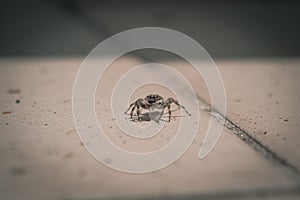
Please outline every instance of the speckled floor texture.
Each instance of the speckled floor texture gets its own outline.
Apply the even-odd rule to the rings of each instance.
[[[172,67],[182,73],[190,82],[197,94],[200,104],[206,105],[206,109],[199,110],[201,116],[197,135],[191,146],[184,155],[171,165],[158,171],[144,174],[132,174],[120,172],[109,168],[97,161],[86,149],[79,137],[73,121],[72,106],[72,90],[77,71],[84,58],[0,58],[0,199],[15,200],[19,199],[28,200],[43,199],[47,200],[76,199],[80,200],[95,199],[224,199],[295,200],[300,198],[300,161],[299,157],[300,147],[300,94],[299,90],[300,80],[300,59],[259,59],[215,60],[223,78],[227,97],[227,116],[217,115],[225,119],[224,128],[220,138],[212,152],[205,159],[199,160],[197,156],[210,119],[215,120],[217,111],[210,107],[210,96],[204,83],[186,62],[178,61],[165,61],[161,63]],[[140,140],[124,134],[116,125],[111,110],[110,96],[115,83],[123,73],[132,67],[142,64],[142,61],[132,56],[124,56],[112,64],[99,84],[102,88],[96,91],[96,114],[108,138],[121,148],[135,152],[145,152],[159,148],[167,144],[174,136],[174,131],[180,122],[179,118],[172,118],[171,122],[166,123],[166,130],[148,140]],[[144,87],[134,94],[134,99],[151,92],[151,87]],[[157,93],[168,95],[168,90],[157,86]]]

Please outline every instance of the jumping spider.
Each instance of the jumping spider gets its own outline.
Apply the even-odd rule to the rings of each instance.
[[[158,120],[160,120],[164,112],[165,108],[168,108],[168,112],[169,114],[168,118],[168,122],[170,122],[171,116],[171,104],[173,103],[177,105],[179,110],[181,108],[185,110],[185,111],[190,117],[191,115],[185,108],[185,107],[179,104],[178,101],[170,97],[166,100],[164,100],[164,98],[159,95],[155,94],[151,94],[144,98],[145,99],[140,98],[130,105],[128,109],[126,110],[125,114],[127,114],[131,107],[130,117],[132,118],[133,113],[135,109],[138,111],[136,111],[138,119],[140,122],[141,120],[140,116],[141,112],[141,108],[149,110],[156,109],[154,108],[162,109],[161,113]]]

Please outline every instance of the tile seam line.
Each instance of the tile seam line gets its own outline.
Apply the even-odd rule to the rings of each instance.
[[[214,118],[220,123],[231,133],[232,133],[245,143],[251,147],[253,149],[259,154],[267,160],[273,162],[271,163],[279,165],[283,167],[284,167],[294,174],[297,175],[297,178],[300,179],[300,170],[285,159],[281,157],[266,146],[261,142],[259,141],[249,133],[237,125],[236,124],[210,105],[203,99],[198,95],[197,95],[200,108],[202,110],[206,112]],[[300,180],[297,181],[300,183]]]

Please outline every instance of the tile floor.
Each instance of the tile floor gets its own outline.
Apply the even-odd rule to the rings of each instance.
[[[197,155],[211,116],[204,110],[200,110],[199,130],[193,144],[183,156],[170,166],[158,171],[146,174],[127,174],[110,169],[96,160],[86,151],[77,134],[72,118],[72,91],[74,80],[82,58],[49,59],[34,59],[0,59],[0,66],[0,112],[0,196],[4,199],[146,199],[222,199],[298,199],[300,195],[300,160],[298,154],[299,150],[299,106],[300,94],[296,87],[299,85],[300,63],[298,59],[284,60],[220,60],[216,62],[223,77],[227,95],[228,119],[242,131],[255,139],[262,148],[267,148],[269,153],[276,155],[276,158],[269,158],[250,144],[242,140],[231,130],[224,128],[219,141],[209,156],[202,160],[197,159]],[[96,94],[97,113],[108,137],[119,147],[132,151],[141,151],[165,145],[175,136],[172,132],[174,126],[178,126],[180,119],[166,124],[166,131],[148,141],[141,141],[124,135],[115,125],[110,111],[109,94],[119,76],[131,67],[142,63],[134,57],[123,57],[113,64],[107,74],[104,87],[98,91],[105,98],[100,98]],[[175,62],[164,62],[185,74],[190,81],[193,87],[203,83],[198,89],[200,97],[209,103],[209,95],[203,81],[199,80],[185,63]],[[150,88],[146,88],[140,93],[147,92]],[[283,159],[284,162],[279,162],[275,159]],[[165,89],[158,88],[161,92]]]

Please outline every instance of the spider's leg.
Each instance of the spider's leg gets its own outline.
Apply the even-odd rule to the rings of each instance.
[[[170,97],[170,98],[167,99],[167,103],[169,104],[174,103],[178,106],[179,110],[181,107],[190,117],[191,115],[186,109],[184,106],[180,105],[178,101]]]
[[[137,114],[138,120],[141,121],[140,115],[141,113],[141,108],[145,107],[146,106],[147,106],[144,101],[143,99],[138,99],[136,102]]]
[[[128,108],[124,113],[125,114],[127,114],[131,107],[134,106],[135,102],[131,104],[130,105]]]
[[[165,108],[168,108],[168,114],[169,114],[168,118],[168,122],[170,122],[171,116],[171,107],[169,102],[167,102],[165,103],[160,115],[159,120],[160,120],[165,110]]]
[[[132,118],[133,113],[136,107],[137,107],[136,102],[135,102],[133,107],[132,108],[131,112],[130,113],[130,118]]]
[[[158,120],[160,120],[163,114],[166,107],[165,105],[162,110]]]
[[[137,104],[137,116],[139,121],[141,121],[140,115],[141,111],[140,112],[140,108]]]
[[[169,103],[168,107],[169,119],[168,121],[170,122],[171,120],[171,111],[170,107],[171,107]]]

